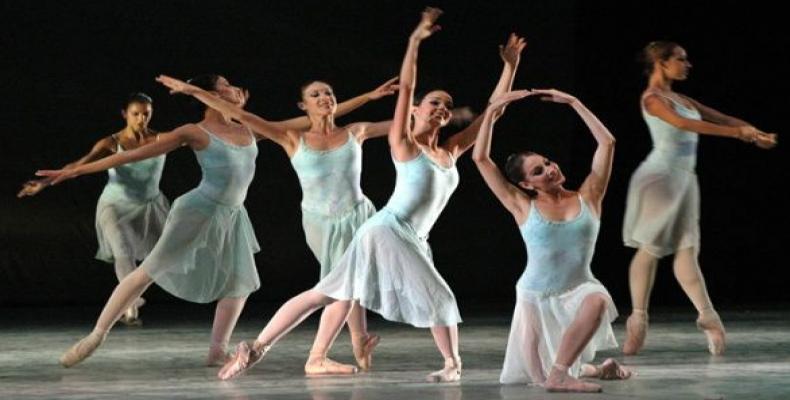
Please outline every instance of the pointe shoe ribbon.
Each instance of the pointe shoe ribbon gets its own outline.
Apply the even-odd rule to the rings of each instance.
[[[358,346],[357,341],[352,339],[353,345],[353,351],[357,364],[362,371],[369,371],[372,365],[372,353],[380,341],[380,336],[376,335],[368,334]]]
[[[220,380],[227,380],[235,378],[239,376],[261,360],[272,346],[265,346],[259,351],[254,350],[253,346],[243,341],[237,347],[236,352],[230,361],[227,362],[220,370],[217,375]]]
[[[646,312],[634,312],[628,317],[626,324],[626,330],[627,336],[622,350],[624,355],[636,355],[641,350],[645,343],[648,325],[648,318]]]
[[[426,378],[426,382],[437,383],[443,383],[460,381],[462,369],[462,364],[460,359],[449,358],[445,360],[445,365],[443,369],[430,373]]]
[[[724,353],[726,346],[726,334],[721,319],[716,311],[711,310],[702,312],[696,322],[697,327],[705,333],[708,344],[708,350],[713,355],[720,355]]]

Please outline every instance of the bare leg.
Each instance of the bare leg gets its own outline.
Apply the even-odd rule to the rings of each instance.
[[[272,345],[311,314],[320,308],[338,301],[315,290],[311,289],[292,298],[283,305],[275,314],[253,343],[249,344],[245,342],[240,343],[233,359],[227,363],[218,373],[218,377],[223,380],[231,379],[241,374],[261,359]],[[338,319],[336,327],[326,326],[327,329],[332,328],[336,331],[341,330],[344,319]],[[337,331],[331,336],[336,337]],[[350,301],[344,300],[348,305]]]
[[[598,328],[600,324],[607,307],[607,300],[604,296],[597,294],[591,294],[584,299],[574,320],[564,333],[554,365],[544,385],[547,391],[554,392],[601,392],[601,385],[584,382],[569,375],[567,371],[569,366],[575,362]]]
[[[133,257],[124,255],[115,255],[114,268],[119,282],[136,269],[137,265]],[[139,313],[138,309],[146,302],[142,298],[138,298],[130,307],[126,309],[125,313],[120,317],[119,321],[128,326],[142,326],[142,321],[139,317]]]
[[[380,337],[369,333],[367,329],[366,310],[360,305],[358,301],[354,301],[347,322],[348,327],[351,335],[353,352],[357,363],[360,369],[364,371],[369,370],[372,365],[372,354],[375,347],[380,342]]]
[[[60,359],[60,363],[67,368],[75,365],[91,355],[102,343],[110,329],[125,311],[150,285],[153,281],[143,270],[138,268],[123,279],[116,287],[101,313],[94,328],[93,332],[70,348]]]
[[[627,337],[623,347],[623,353],[627,355],[633,355],[638,353],[644,345],[647,333],[649,300],[654,283],[658,261],[657,257],[640,248],[635,254],[632,260],[629,270],[629,283],[633,310],[627,321],[626,327],[627,333]]]
[[[462,364],[459,353],[459,338],[457,325],[449,326],[436,326],[430,328],[437,347],[444,359],[444,368],[427,375],[427,382],[452,382],[460,380],[462,368]]]
[[[309,358],[304,367],[306,375],[310,376],[323,375],[333,375],[337,374],[344,375],[353,374],[357,372],[357,368],[352,365],[342,364],[332,360],[327,357],[328,352],[340,331],[348,316],[352,303],[348,301],[342,301],[333,303],[324,309],[314,343],[311,349]]]
[[[720,319],[713,306],[707,291],[704,278],[697,260],[695,247],[680,250],[675,256],[673,268],[677,280],[699,313],[697,324],[699,328],[705,332],[710,353],[718,356],[724,352],[726,344],[725,331]]]
[[[207,366],[222,366],[230,359],[226,352],[231,335],[246,301],[246,296],[239,298],[224,298],[219,300],[216,305],[211,337],[211,342],[206,363]]]

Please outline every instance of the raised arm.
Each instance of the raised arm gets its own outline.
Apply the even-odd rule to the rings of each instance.
[[[385,120],[387,121],[371,122],[359,122],[348,125],[348,128],[352,130],[360,143],[367,139],[376,138],[388,135],[389,130],[392,125],[392,120]],[[469,123],[478,116],[468,107],[464,106],[452,110],[451,124],[461,125]]]
[[[643,102],[645,108],[648,113],[657,117],[663,120],[676,128],[701,134],[735,138],[748,143],[754,143],[763,148],[769,148],[776,144],[776,136],[773,134],[764,134],[754,127],[749,125],[739,126],[728,126],[705,121],[696,120],[682,117],[657,94],[649,94],[644,97]]]
[[[506,105],[513,101],[526,97],[530,92],[526,90],[520,90],[506,93],[498,97],[494,98],[483,114],[472,157],[484,180],[497,198],[512,215],[518,223],[522,223],[526,218],[529,210],[529,198],[517,187],[508,181],[490,157],[493,126],[495,121],[502,113]]]
[[[400,87],[393,119],[388,135],[388,139],[393,157],[398,160],[407,160],[413,158],[419,149],[409,140],[410,126],[410,116],[416,84],[417,64],[417,55],[420,42],[441,28],[434,24],[443,11],[436,8],[427,7],[422,13],[421,21],[410,36],[402,64],[399,77],[400,81]]]
[[[112,136],[108,136],[97,141],[89,152],[85,155],[77,160],[63,166],[61,169],[66,170],[106,157],[114,153],[117,144],[115,140]],[[51,184],[52,178],[40,178],[42,179],[31,180],[24,183],[22,189],[17,193],[17,197],[34,196]]]
[[[54,170],[38,170],[35,175],[46,177],[51,179],[51,184],[54,185],[66,180],[75,178],[82,175],[95,173],[128,163],[150,158],[167,153],[186,144],[193,147],[200,141],[195,133],[197,129],[192,125],[186,125],[176,129],[172,132],[160,135],[157,141],[141,146],[132,150],[126,151],[102,158],[98,160],[68,169]]]
[[[495,99],[511,90],[517,69],[520,62],[520,56],[527,44],[524,38],[518,36],[514,33],[510,34],[507,44],[499,46],[499,53],[503,63],[503,67],[502,72],[496,86],[489,99],[489,104]],[[453,154],[456,159],[469,149],[474,143],[480,129],[483,117],[482,115],[476,118],[471,124],[461,131],[450,137],[442,146]],[[504,112],[504,107],[497,112],[501,113]]]
[[[584,122],[592,134],[597,143],[597,147],[594,153],[590,172],[579,190],[586,199],[596,207],[596,213],[600,215],[602,200],[605,194],[611,176],[615,144],[615,138],[599,119],[576,98],[566,93],[552,89],[548,90],[536,90],[532,93],[542,96],[542,100],[568,104],[574,109]]]

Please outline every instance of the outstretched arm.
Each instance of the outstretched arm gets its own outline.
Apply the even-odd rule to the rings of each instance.
[[[520,90],[506,93],[493,99],[491,103],[483,114],[472,157],[484,180],[500,202],[513,216],[520,225],[526,219],[529,208],[529,198],[520,189],[509,182],[490,157],[492,134],[494,122],[502,113],[506,105],[511,102],[528,96],[530,92],[526,90]]]
[[[410,127],[410,117],[416,83],[418,49],[421,41],[427,38],[441,28],[434,24],[443,11],[436,8],[427,7],[422,13],[421,21],[410,36],[402,64],[399,77],[400,81],[400,88],[393,119],[388,135],[388,139],[393,157],[397,160],[408,160],[414,157],[418,150],[415,144],[409,139]]]
[[[66,170],[74,168],[108,156],[114,153],[116,145],[115,139],[110,135],[96,142],[90,151],[85,155],[79,159],[63,166],[61,169]],[[17,193],[17,197],[34,196],[51,184],[52,179],[48,177],[24,182],[22,189]]]
[[[499,53],[503,63],[503,69],[499,80],[489,99],[489,104],[496,98],[511,90],[517,69],[520,62],[520,56],[527,43],[525,39],[516,35],[514,32],[510,34],[507,44],[499,46]],[[443,147],[452,153],[456,159],[469,149],[474,143],[480,129],[482,122],[483,116],[478,116],[469,126],[449,138],[445,143]],[[504,111],[504,107],[498,111],[500,114]]]
[[[174,78],[164,75],[159,75],[156,80],[169,88],[171,94],[180,93],[191,95],[203,103],[228,117],[238,121],[249,128],[258,135],[258,138],[266,138],[271,140],[282,146],[290,154],[296,145],[296,141],[288,135],[288,125],[281,122],[271,122],[245,110],[240,107],[198,87]],[[300,122],[293,122],[289,123],[293,126],[302,126]],[[306,126],[309,127],[309,121]]]
[[[40,170],[36,172],[36,176],[42,176],[51,179],[51,184],[54,185],[66,180],[75,178],[82,175],[95,173],[128,163],[158,156],[169,152],[180,147],[185,144],[193,146],[200,140],[196,138],[195,131],[191,125],[185,125],[176,129],[170,133],[160,134],[159,140],[139,147],[132,150],[122,152],[88,163],[68,169],[54,170]]]
[[[736,127],[741,126],[748,126],[752,125],[747,122],[720,112],[697,101],[687,96],[680,95],[687,100],[700,112],[702,119],[717,124]]]
[[[756,128],[751,124],[735,117],[724,114],[717,110],[707,106],[687,96],[682,96],[686,99],[699,111],[703,120],[709,121],[717,124],[734,127],[742,127],[750,131],[757,131],[753,137],[745,141],[753,143],[758,147],[766,149],[774,147],[777,143],[777,135],[774,133],[766,133]]]
[[[649,94],[643,100],[644,106],[647,112],[663,120],[676,128],[701,134],[736,138],[748,143],[753,143],[762,148],[772,148],[776,143],[776,135],[763,133],[754,127],[749,125],[733,126],[723,125],[706,121],[695,120],[680,116],[677,112],[656,94]]]
[[[342,102],[338,104],[335,116],[341,117],[353,111],[371,101],[377,100],[383,97],[394,94],[398,89],[397,81],[399,77],[394,77],[372,90]],[[279,122],[289,130],[293,130],[300,131],[309,129],[311,124],[310,119],[306,116],[297,117]]]

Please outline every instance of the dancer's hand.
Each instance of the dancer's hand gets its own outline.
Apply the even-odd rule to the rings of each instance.
[[[239,99],[239,102],[238,107],[242,108],[246,105],[249,100],[250,96],[251,96],[249,90],[245,88],[238,88],[238,91],[237,95]]]
[[[393,95],[399,88],[399,84],[395,83],[398,81],[399,77],[397,76],[387,81],[370,92],[367,95],[370,100],[377,100],[385,96]]]
[[[442,10],[432,7],[427,7],[422,13],[420,22],[411,35],[412,40],[420,41],[429,37],[435,32],[441,29],[440,25],[435,25],[436,21],[443,12]]]
[[[35,174],[36,176],[47,177],[50,185],[55,185],[63,181],[75,178],[81,175],[78,167],[74,168],[55,170],[38,170]]]
[[[154,79],[158,82],[170,89],[170,94],[181,93],[189,95],[196,93],[202,90],[196,86],[190,84],[175,78],[165,75],[160,75]]]
[[[561,91],[554,89],[533,89],[531,94],[537,95],[541,95],[541,100],[545,101],[549,101],[557,103],[567,104],[571,104],[578,101],[578,99],[571,95]]]
[[[519,64],[521,53],[527,45],[527,43],[525,39],[513,33],[511,33],[506,44],[499,46],[499,53],[502,60],[507,64],[515,68]]]
[[[758,147],[762,149],[771,149],[777,145],[777,134],[773,133],[758,132],[757,136],[755,137],[754,144]]]
[[[760,131],[755,127],[750,125],[738,126],[738,133],[737,138],[744,142],[749,143],[755,143],[758,135]]]
[[[28,196],[33,196],[37,194],[44,189],[49,185],[49,179],[39,179],[37,180],[31,180],[24,183],[21,190],[17,193],[17,197],[20,198]]]
[[[468,105],[463,107],[453,108],[451,111],[451,118],[450,123],[454,125],[461,125],[469,123],[477,117],[477,113],[475,113]]]
[[[486,111],[492,113],[496,116],[500,116],[506,106],[510,103],[514,101],[522,99],[526,97],[534,94],[534,91],[526,90],[517,90],[513,91],[507,92],[493,99]]]

